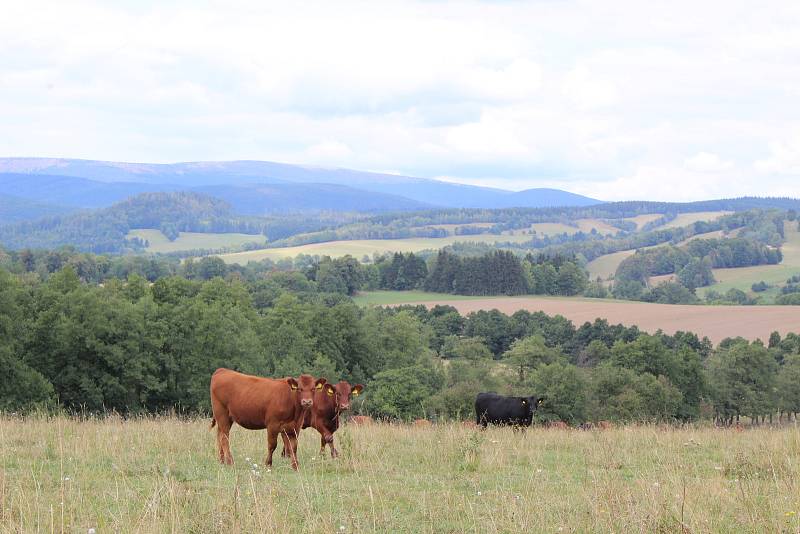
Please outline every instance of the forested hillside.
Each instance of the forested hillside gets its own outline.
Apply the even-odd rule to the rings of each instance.
[[[177,192],[173,193],[144,193],[105,209],[62,216],[51,217],[35,221],[0,227],[0,242],[11,248],[52,248],[65,245],[72,245],[84,250],[95,252],[118,252],[141,248],[142,244],[124,239],[131,228],[161,228],[168,232],[184,229],[194,229],[198,231],[238,231],[245,232],[249,229],[245,223],[232,218],[230,207],[224,202],[204,195]]]
[[[27,199],[0,193],[0,225],[29,220],[34,220],[49,216],[60,215],[74,210],[70,208],[55,204],[33,201]]]

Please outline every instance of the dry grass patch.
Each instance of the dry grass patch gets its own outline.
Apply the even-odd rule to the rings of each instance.
[[[395,532],[680,532],[683,526],[690,532],[791,532],[799,530],[800,429],[762,429],[744,432],[707,428],[661,429],[653,427],[625,427],[591,432],[537,428],[521,433],[499,428],[483,432],[458,425],[437,425],[427,428],[383,424],[344,428],[336,435],[342,455],[338,461],[318,456],[318,435],[309,429],[300,438],[300,473],[291,472],[287,461],[279,458],[271,472],[263,468],[265,433],[234,429],[232,443],[236,466],[217,465],[207,419],[180,421],[175,418],[78,420],[63,417],[22,419],[0,418],[0,524],[5,531],[34,531],[38,530],[148,532],[288,531]]]

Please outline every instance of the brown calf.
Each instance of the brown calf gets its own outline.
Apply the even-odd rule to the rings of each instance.
[[[569,427],[567,423],[563,421],[550,421],[552,422],[548,422],[546,426],[549,428],[567,429]]]
[[[271,466],[273,453],[276,447],[279,433],[284,436],[284,442],[288,444],[292,467],[295,471],[298,467],[296,452],[297,438],[305,417],[313,405],[313,394],[316,386],[326,382],[324,378],[316,380],[311,375],[302,375],[297,379],[291,377],[283,379],[269,379],[239,373],[228,369],[220,368],[212,376],[210,388],[213,416],[211,426],[217,425],[217,440],[220,463],[233,464],[229,443],[230,428],[234,422],[247,429],[256,430],[267,429],[268,439],[268,452],[265,465]]]
[[[363,415],[357,415],[350,417],[349,422],[354,425],[369,425],[374,423],[374,421],[371,417]]]
[[[333,435],[339,427],[341,414],[349,410],[352,396],[357,396],[363,391],[364,386],[360,384],[353,387],[346,381],[341,381],[335,385],[328,383],[316,387],[313,398],[314,403],[312,408],[305,417],[302,428],[314,427],[321,435],[321,445],[320,454],[324,454],[326,445],[330,446],[332,458],[336,458],[338,454],[333,442]],[[284,449],[282,455],[286,456],[286,438],[284,438]]]

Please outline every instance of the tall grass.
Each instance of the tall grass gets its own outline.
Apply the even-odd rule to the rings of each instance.
[[[172,418],[78,420],[62,417],[0,418],[0,529],[4,532],[30,531],[107,532],[285,532],[289,531],[392,532],[800,532],[800,428],[746,430],[699,428],[622,427],[600,432],[535,428],[523,433],[504,429],[476,430],[453,424],[420,428],[401,425],[347,426],[335,434],[341,454],[337,461],[319,455],[319,436],[310,428],[300,437],[300,473],[291,471],[288,461],[278,457],[271,472],[263,466],[265,434],[235,427],[231,435],[235,466],[219,466],[207,419],[184,421]]]

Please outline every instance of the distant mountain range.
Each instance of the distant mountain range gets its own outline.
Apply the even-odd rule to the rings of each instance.
[[[238,213],[254,215],[292,211],[338,210],[343,211],[387,211],[420,209],[428,207],[479,208],[581,206],[597,204],[598,200],[556,189],[531,189],[519,192],[450,183],[421,178],[341,169],[333,169],[257,161],[203,162],[164,164],[123,163],[88,160],[33,158],[0,158],[0,194],[8,194],[41,202],[49,202],[78,207],[102,207],[142,192],[188,190],[204,192],[228,201]]]

